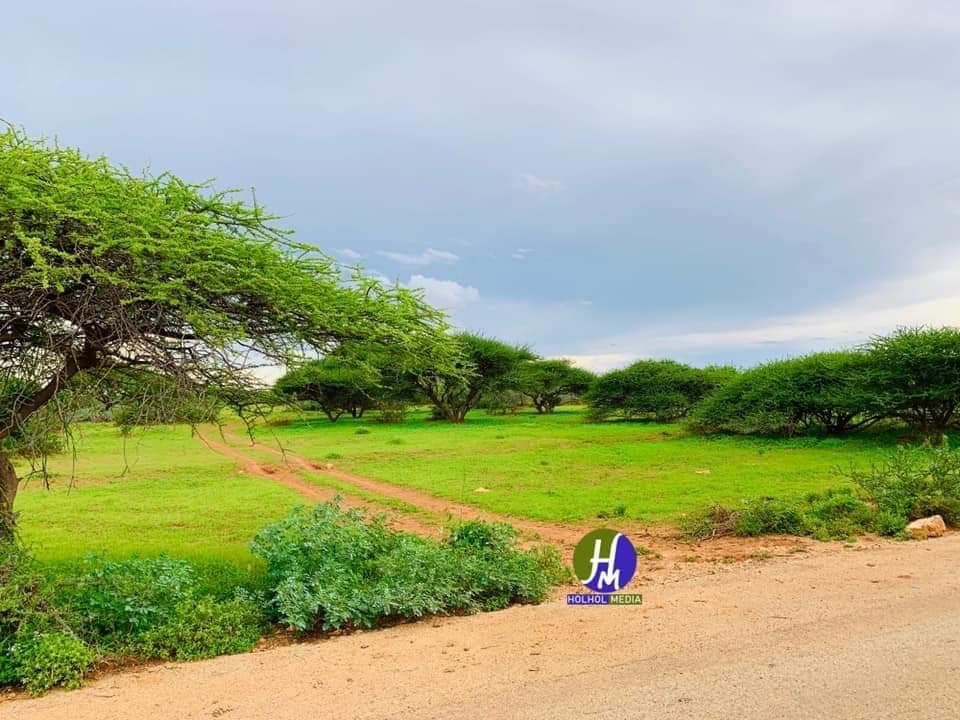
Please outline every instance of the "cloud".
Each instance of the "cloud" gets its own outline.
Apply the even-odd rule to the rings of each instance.
[[[338,251],[341,256],[349,260],[356,261],[361,260],[367,257],[367,254],[358,252],[350,248],[343,248]]]
[[[526,259],[528,255],[533,251],[529,248],[516,248],[511,254],[511,258],[517,260],[521,261]]]
[[[960,324],[960,252],[953,257],[943,256],[931,260],[927,268],[916,270],[899,279],[880,282],[850,300],[803,312],[777,315],[729,326],[699,330],[694,326],[686,332],[663,333],[654,328],[623,334],[597,341],[598,345],[625,347],[633,357],[669,357],[721,356],[727,351],[750,352],[757,357],[775,357],[818,350],[857,346],[875,335],[887,334],[903,326],[939,326]]]
[[[565,185],[561,180],[543,178],[531,173],[520,173],[514,179],[514,187],[519,190],[527,193],[541,195],[549,195],[559,193],[566,189]]]
[[[409,254],[384,251],[378,251],[378,255],[389,259],[401,264],[408,265],[417,265],[424,266],[436,264],[454,264],[459,260],[459,256],[449,251],[437,250],[433,248],[428,248],[420,254]]]
[[[564,355],[560,357],[570,360],[575,366],[599,373],[626,366],[631,362],[639,358],[634,353],[600,353],[602,354],[582,355]]]
[[[438,279],[417,274],[412,276],[407,284],[407,287],[423,290],[427,302],[436,307],[447,310],[452,310],[479,300],[481,295],[476,287],[461,285],[455,281]]]

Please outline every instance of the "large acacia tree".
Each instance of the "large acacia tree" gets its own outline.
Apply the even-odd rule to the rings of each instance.
[[[76,387],[88,387],[126,370],[148,370],[193,393],[215,387],[233,389],[257,385],[253,369],[257,364],[288,364],[346,341],[372,342],[435,367],[445,367],[448,343],[442,316],[424,304],[419,295],[357,275],[344,282],[341,268],[310,246],[296,244],[255,201],[248,205],[231,192],[214,192],[208,184],[192,185],[172,175],[136,175],[103,159],[89,159],[78,151],[32,140],[16,129],[0,132],[0,524],[7,535],[12,532],[18,480],[10,455],[30,434],[31,424],[53,412]]]

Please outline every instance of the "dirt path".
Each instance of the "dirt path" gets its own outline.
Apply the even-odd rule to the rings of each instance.
[[[297,492],[305,498],[317,502],[329,502],[339,495],[344,507],[359,508],[369,512],[378,513],[385,512],[388,517],[388,524],[393,528],[432,537],[438,536],[438,527],[421,522],[418,519],[402,513],[393,512],[390,508],[348,495],[314,484],[300,476],[286,465],[264,465],[240,449],[219,439],[214,432],[198,430],[199,439],[211,450],[235,461],[243,472],[277,482]],[[234,442],[240,439],[232,435]]]
[[[462,618],[448,618],[191,664],[168,665],[102,678],[83,689],[0,705],[4,720],[186,720],[223,717],[232,720],[303,720],[307,718],[462,718],[466,720],[601,718],[738,718],[745,720],[956,718],[960,684],[960,534],[921,543],[878,542],[811,555],[717,566],[712,573],[673,582],[661,579],[636,584],[646,598],[642,607],[568,607],[561,601]]]
[[[299,484],[317,488],[290,470],[324,475],[369,493],[396,500],[429,512],[443,519],[452,518],[463,520],[478,519],[510,523],[528,537],[557,545],[569,553],[586,532],[595,529],[601,523],[578,524],[549,523],[490,512],[415,489],[357,475],[343,470],[328,462],[315,462],[291,452],[225,431],[224,436],[231,444],[217,449],[236,459],[252,472],[255,465],[274,478],[283,481],[293,475]],[[674,575],[696,573],[698,564],[735,561],[760,556],[792,554],[799,551],[819,552],[824,545],[795,537],[723,538],[704,543],[693,543],[681,538],[674,528],[641,526],[634,523],[620,523],[617,528],[652,552],[661,561],[652,567],[653,572],[670,569]],[[262,467],[246,453],[252,447],[273,454],[282,464],[278,466]],[[348,498],[348,503],[364,505],[364,501]],[[419,533],[415,522],[406,528]],[[378,510],[384,509],[368,502],[365,506]],[[403,523],[402,514],[397,517],[396,523]],[[326,499],[336,494],[331,491]],[[430,531],[436,536],[436,527]]]

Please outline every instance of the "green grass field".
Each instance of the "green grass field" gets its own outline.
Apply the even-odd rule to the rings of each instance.
[[[114,426],[106,424],[83,424],[79,428],[75,466],[71,453],[50,458],[52,490],[43,489],[38,478],[27,483],[17,497],[16,508],[21,514],[20,529],[24,539],[39,559],[53,562],[70,560],[93,552],[114,557],[166,554],[192,560],[222,561],[243,566],[254,562],[246,546],[261,527],[279,518],[303,499],[287,488],[238,473],[232,462],[211,452],[183,426],[157,427],[140,431],[125,441]]]
[[[426,413],[413,414],[404,424],[379,424],[373,419],[342,419],[334,425],[321,416],[290,418],[257,431],[261,442],[276,442],[313,460],[328,461],[357,474],[412,487],[494,511],[529,518],[555,521],[588,520],[623,505],[629,518],[656,523],[675,521],[680,515],[713,502],[736,503],[747,497],[767,496],[794,497],[845,483],[837,470],[878,459],[894,445],[892,435],[864,434],[845,439],[827,438],[767,439],[723,437],[709,439],[685,435],[679,425],[626,422],[585,423],[580,408],[561,408],[551,417],[526,412],[513,416],[490,416],[475,410],[463,426],[431,421]]]
[[[429,421],[425,413],[414,413],[405,424],[379,424],[372,418],[331,423],[319,416],[283,417],[257,431],[261,442],[279,442],[299,454],[372,478],[408,486],[498,512],[542,520],[587,522],[622,505],[629,520],[671,524],[682,514],[713,502],[734,504],[747,497],[768,496],[789,497],[844,484],[836,469],[877,459],[893,445],[892,436],[866,434],[847,439],[768,440],[736,438],[707,439],[684,435],[679,426],[642,423],[587,424],[580,409],[561,408],[553,417],[525,413],[501,418],[474,411],[463,426]],[[249,541],[260,528],[284,515],[303,498],[285,487],[238,471],[233,462],[214,453],[182,426],[144,429],[125,441],[113,425],[81,425],[75,453],[51,458],[53,490],[44,490],[37,479],[28,483],[18,497],[22,535],[41,560],[62,562],[93,552],[116,556],[165,554],[250,567]],[[276,464],[277,458],[260,451],[263,459]]]

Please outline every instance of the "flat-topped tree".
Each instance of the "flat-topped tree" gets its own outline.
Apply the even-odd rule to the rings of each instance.
[[[435,415],[451,422],[462,423],[468,412],[476,406],[485,393],[516,389],[517,372],[523,362],[535,359],[535,355],[526,348],[509,345],[493,339],[469,333],[461,333],[453,337],[460,352],[460,358],[453,368],[446,366],[428,366],[416,374],[416,381],[421,390],[434,406]]]
[[[382,344],[422,365],[445,366],[449,346],[442,315],[425,305],[417,294],[360,276],[343,283],[340,267],[312,247],[296,244],[257,203],[247,204],[231,192],[214,192],[208,184],[192,185],[172,175],[135,175],[102,159],[88,159],[78,151],[31,140],[15,129],[0,133],[0,387],[17,390],[0,393],[0,522],[6,535],[12,533],[18,479],[9,457],[18,439],[27,436],[31,419],[56,403],[73,384],[85,385],[122,368],[146,369],[192,391],[219,386],[235,389],[258,384],[252,369],[257,364],[285,364],[347,340]]]
[[[555,407],[560,404],[564,396],[579,396],[587,392],[595,378],[592,373],[584,369],[573,366],[570,360],[561,359],[557,360],[536,360],[523,363],[518,370],[517,375],[518,380],[517,385],[519,392],[532,401],[538,413],[545,414],[552,413]]]

